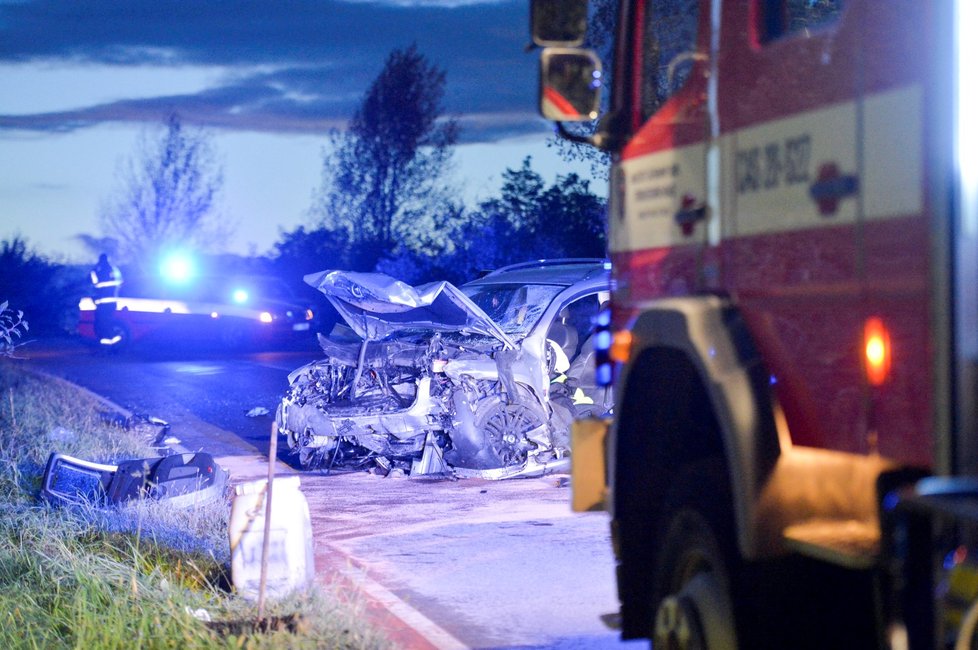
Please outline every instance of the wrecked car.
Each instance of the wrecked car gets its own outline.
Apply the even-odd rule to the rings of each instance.
[[[541,475],[569,467],[569,428],[574,417],[609,413],[612,405],[610,390],[595,385],[589,336],[594,317],[608,298],[609,266],[601,260],[553,260],[509,266],[459,287],[443,281],[413,287],[383,274],[330,271],[307,275],[305,281],[324,293],[346,323],[319,339],[325,356],[290,373],[289,388],[276,410],[277,428],[304,468],[379,468],[418,475],[435,474],[495,479]]]

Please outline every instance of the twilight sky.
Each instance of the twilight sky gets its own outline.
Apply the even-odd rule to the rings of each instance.
[[[224,169],[225,182],[220,211],[238,226],[229,251],[265,253],[278,237],[279,230],[306,223],[311,194],[318,185],[326,130],[344,125],[391,50],[415,43],[428,60],[446,71],[446,112],[458,117],[463,131],[456,156],[458,184],[469,204],[498,191],[501,173],[531,154],[534,166],[550,183],[556,175],[575,171],[588,178],[586,166],[565,164],[546,144],[551,127],[536,114],[537,55],[523,51],[528,41],[528,0],[0,0],[0,240],[22,235],[39,252],[76,261],[90,261],[74,237],[80,233],[99,235],[97,211],[116,189],[116,172],[136,153],[140,135],[162,127],[165,116],[175,111],[187,125],[207,127]],[[591,191],[604,194],[602,181],[593,181]]]

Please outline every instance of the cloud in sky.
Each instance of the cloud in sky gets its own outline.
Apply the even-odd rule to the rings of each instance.
[[[415,44],[432,63],[446,70],[446,111],[463,119],[463,141],[476,142],[541,131],[541,120],[535,115],[536,57],[526,54],[528,1],[400,0],[390,2],[319,0],[109,0],[66,2],[62,0],[0,1],[0,82],[6,90],[0,101],[0,133],[15,131],[65,132],[109,122],[159,122],[164,115],[176,110],[186,122],[234,130],[320,134],[348,119],[391,50]]]

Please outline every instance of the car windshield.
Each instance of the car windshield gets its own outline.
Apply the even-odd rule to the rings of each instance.
[[[553,300],[565,287],[558,285],[532,284],[481,284],[461,287],[462,291],[492,319],[508,335],[517,340],[525,338]]]

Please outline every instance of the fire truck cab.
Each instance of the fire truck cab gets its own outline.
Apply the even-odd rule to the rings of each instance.
[[[968,28],[978,26],[978,8],[965,0],[621,0],[614,39],[610,106],[591,135],[568,135],[610,151],[612,159],[608,229],[613,282],[610,355],[617,401],[608,431],[592,422],[576,427],[585,454],[574,453],[575,508],[610,512],[624,638],[653,637],[655,647],[972,647],[978,614],[978,482],[978,428],[976,418],[978,339],[978,164],[976,56]],[[532,31],[541,53],[541,113],[557,122],[586,121],[595,117],[602,63],[583,48],[582,10],[575,0],[534,0]]]

